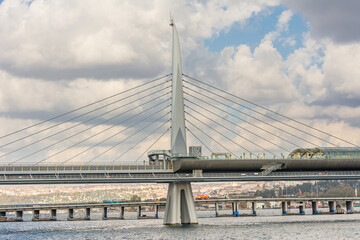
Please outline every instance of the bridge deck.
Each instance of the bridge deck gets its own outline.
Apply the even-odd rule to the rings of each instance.
[[[313,180],[341,180],[360,179],[360,171],[331,171],[325,172],[321,171],[305,172],[273,172],[267,175],[264,175],[260,172],[226,172],[194,174],[188,173],[159,172],[155,173],[132,172],[126,173],[101,171],[103,172],[91,173],[77,173],[73,172],[59,173],[44,173],[40,174],[36,173],[14,173],[4,172],[0,173],[0,185],[19,184],[72,184],[105,183],[166,183],[175,181],[196,182],[211,182],[234,181],[242,181],[246,182],[251,181],[290,181]]]

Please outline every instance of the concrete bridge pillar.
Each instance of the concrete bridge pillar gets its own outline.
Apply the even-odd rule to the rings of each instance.
[[[155,205],[154,207],[155,211],[155,217],[158,218],[159,216],[159,205]]]
[[[238,216],[239,215],[238,208],[238,203],[236,202],[232,202],[232,206],[233,216]]]
[[[346,201],[346,209],[347,213],[353,213],[354,212],[353,205],[353,201],[349,200],[350,201]]]
[[[252,202],[252,212],[255,216],[256,214],[256,209],[257,203],[256,202]]]
[[[141,217],[142,215],[142,208],[140,204],[138,207],[138,217]]]
[[[56,209],[51,209],[50,212],[50,218],[55,219],[56,219],[57,211]]]
[[[299,207],[299,213],[301,214],[305,214],[305,207],[303,202],[300,202]]]
[[[167,225],[193,224],[197,224],[197,219],[194,202],[193,195],[190,182],[170,182],[169,185],[164,218],[164,224]]]
[[[215,203],[215,213],[217,217],[219,215],[218,210],[218,203]]]
[[[107,207],[103,207],[103,211],[102,218],[105,219],[108,217],[108,208]]]
[[[313,214],[318,214],[319,213],[318,208],[318,201],[312,201],[312,206]]]
[[[91,219],[90,218],[91,212],[91,208],[86,208],[85,211],[85,218]]]
[[[124,218],[124,211],[125,207],[123,206],[121,206],[120,211],[120,218]]]
[[[334,201],[328,201],[329,211],[329,212],[334,213],[336,212],[335,205],[336,207],[336,202]]]
[[[40,217],[40,210],[33,210],[33,217],[31,218],[35,219],[39,219]]]
[[[23,211],[16,211],[15,214],[15,218],[18,219],[22,219],[23,217]]]
[[[74,215],[74,209],[70,208],[68,210],[68,219],[73,219]]]
[[[283,203],[282,201],[282,214],[285,215],[288,213],[288,202],[284,201]]]

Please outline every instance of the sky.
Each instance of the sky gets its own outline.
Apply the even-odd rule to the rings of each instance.
[[[171,29],[169,25],[169,12],[173,15],[180,37],[183,72],[235,95],[259,104],[356,144],[360,146],[360,80],[360,20],[358,16],[360,2],[355,0],[338,1],[334,0],[302,1],[289,0],[221,1],[180,0],[176,1],[120,1],[110,0],[100,1],[92,0],[86,1],[2,0],[0,7],[0,136],[40,122],[46,119],[114,94],[171,72]],[[134,150],[138,154],[144,151],[152,142],[150,138]],[[31,140],[25,139],[16,146],[0,149],[0,153],[6,153]],[[166,134],[158,143],[162,148],[168,144],[169,138]],[[24,133],[30,134],[41,129],[37,127]],[[51,155],[51,151],[43,152],[40,158]],[[196,139],[189,137],[190,144],[197,145]],[[78,121],[70,121],[66,126],[73,126]],[[52,141],[40,143],[39,149]],[[13,159],[0,157],[1,162]],[[95,156],[93,152],[82,159]],[[112,122],[99,126],[104,128]],[[1,139],[3,145],[8,139]],[[78,150],[87,146],[78,146]],[[122,129],[124,125],[115,127]],[[42,136],[50,133],[45,131]]]

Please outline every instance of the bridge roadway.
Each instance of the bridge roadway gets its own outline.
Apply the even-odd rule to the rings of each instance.
[[[360,179],[360,171],[308,171],[304,172],[276,171],[270,173],[266,175],[259,171],[216,172],[199,172],[195,171],[187,173],[180,173],[174,172],[170,169],[156,170],[105,170],[86,170],[73,170],[55,171],[51,170],[43,171],[0,171],[0,185],[9,185],[18,184],[22,185],[29,184],[87,184],[91,183],[96,184],[103,183],[167,183],[176,181],[183,182],[212,182],[235,181],[247,182],[254,181],[293,181],[316,180],[352,180]]]

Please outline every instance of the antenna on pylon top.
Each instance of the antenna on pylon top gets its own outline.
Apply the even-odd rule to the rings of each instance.
[[[174,22],[173,17],[170,11],[170,24],[168,25],[173,26],[174,24]]]

